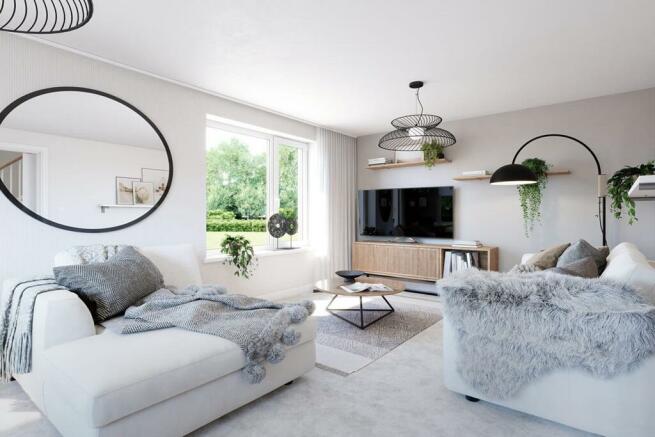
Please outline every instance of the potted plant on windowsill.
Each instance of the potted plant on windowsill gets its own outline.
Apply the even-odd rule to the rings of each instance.
[[[631,225],[637,221],[635,204],[634,200],[629,197],[628,192],[638,176],[651,175],[655,174],[655,161],[650,161],[637,166],[627,166],[616,172],[608,180],[608,195],[611,201],[610,208],[616,219],[622,219],[624,207],[628,217],[628,223]]]
[[[254,254],[254,250],[250,242],[247,238],[238,235],[234,236],[227,234],[221,243],[221,252],[229,257],[224,261],[224,265],[235,266],[236,268],[234,276],[248,278],[253,274],[256,267],[256,259]]]

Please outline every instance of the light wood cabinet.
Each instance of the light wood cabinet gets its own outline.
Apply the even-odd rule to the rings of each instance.
[[[434,281],[442,278],[444,251],[449,250],[464,250],[445,245],[415,244],[408,244],[377,242],[360,242],[352,243],[352,268],[372,274],[411,279]],[[465,249],[465,251],[472,251],[479,252],[481,268],[492,271],[498,271],[498,247],[493,247],[484,246],[476,249]]]

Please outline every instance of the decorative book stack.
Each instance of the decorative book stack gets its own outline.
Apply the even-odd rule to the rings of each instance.
[[[456,272],[468,269],[472,267],[479,267],[480,265],[479,252],[470,252],[446,250],[444,253],[444,258],[443,277],[445,278]]]
[[[392,162],[392,160],[391,159],[383,157],[379,157],[381,158],[374,158],[368,159],[368,164],[369,166],[387,164]]]

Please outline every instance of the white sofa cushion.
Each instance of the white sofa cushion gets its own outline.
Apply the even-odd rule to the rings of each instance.
[[[631,286],[651,304],[655,306],[655,269],[648,262],[645,256],[637,250],[636,253],[633,249],[629,249],[625,248],[618,253],[614,253],[600,277],[614,280]]]
[[[101,334],[57,346],[45,351],[44,358],[47,363],[45,388],[46,396],[55,395],[67,400],[80,417],[85,418],[89,427],[101,427],[121,418],[241,369],[245,364],[245,355],[236,344],[219,337],[173,328],[129,335],[119,335],[105,329]],[[315,322],[311,316],[303,323],[294,327],[302,334],[299,345],[315,339]],[[284,361],[277,365],[286,365]]]
[[[185,287],[189,285],[202,285],[202,279],[198,260],[192,244],[181,244],[179,245],[153,246],[147,247],[139,247],[138,250],[155,264],[163,275],[165,284],[179,288]]]
[[[614,247],[610,252],[607,259],[609,263],[613,258],[626,253],[629,253],[633,255],[638,258],[643,259],[645,262],[647,259],[644,254],[640,252],[640,251],[635,244],[627,242],[623,242]]]

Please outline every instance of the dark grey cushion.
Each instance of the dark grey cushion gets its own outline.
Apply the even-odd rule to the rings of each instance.
[[[607,253],[604,252],[596,248],[584,240],[581,239],[574,243],[564,251],[558,260],[556,267],[562,267],[582,259],[589,257],[593,258],[597,266],[598,271],[602,272],[606,264]]]
[[[118,253],[105,262],[57,267],[53,269],[56,280],[59,284],[78,294],[90,310],[95,321],[100,322],[122,313],[130,306],[151,293],[163,287],[163,278],[161,273],[151,261],[132,247],[126,247]]]
[[[575,261],[572,263],[559,267],[548,269],[548,271],[563,274],[588,278],[595,278],[599,276],[599,273],[597,265],[593,257],[587,257],[580,260]]]

